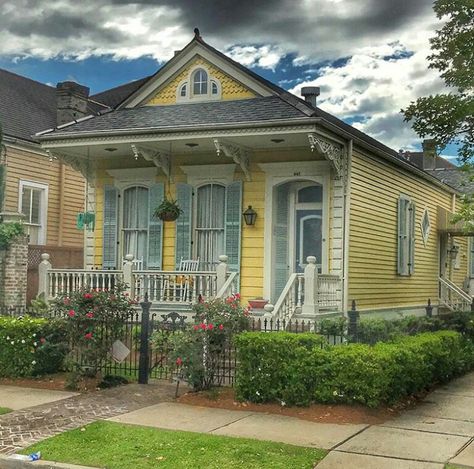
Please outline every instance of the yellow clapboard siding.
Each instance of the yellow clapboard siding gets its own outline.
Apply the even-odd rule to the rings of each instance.
[[[214,78],[220,82],[221,88],[221,99],[228,100],[251,98],[256,97],[255,93],[228,75],[218,68],[201,57],[199,55],[193,60],[169,81],[162,86],[146,104],[151,105],[164,105],[175,104],[177,101],[177,89],[181,82],[188,80],[188,91],[190,88],[190,74],[193,68],[197,66],[204,66],[208,71],[210,79]],[[184,102],[193,102],[191,100]]]
[[[359,309],[369,309],[407,307],[426,304],[428,297],[436,302],[438,295],[439,251],[436,227],[438,205],[450,211],[452,203],[452,196],[449,192],[430,183],[413,174],[396,167],[378,158],[355,150],[353,155],[351,181],[351,207],[349,261],[349,298],[356,300]],[[397,261],[398,239],[397,234],[398,212],[398,200],[401,193],[409,196],[416,204],[415,248],[415,266],[413,275],[405,277],[397,275]],[[453,269],[452,280],[460,285],[464,281],[467,271],[466,240],[459,240],[461,260],[459,269]],[[429,211],[431,230],[427,245],[423,244],[420,226],[425,207]]]

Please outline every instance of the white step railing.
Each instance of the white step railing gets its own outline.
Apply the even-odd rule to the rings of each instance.
[[[291,274],[273,309],[272,315],[274,319],[289,320],[297,313],[310,314],[318,314],[325,311],[338,312],[342,312],[342,281],[338,275],[322,274],[317,274],[316,259],[310,255],[307,260],[308,264],[304,273],[295,273]]]
[[[196,303],[201,299],[215,298],[217,291],[217,276],[216,272],[191,272],[169,271],[150,271],[138,271],[133,273],[134,296],[136,300],[141,301],[144,299],[145,293],[148,293],[148,299],[152,302],[167,302],[187,304],[192,304]]]
[[[273,314],[274,319],[289,321],[295,313],[297,308],[301,308],[303,301],[303,287],[304,277],[298,274],[294,273],[290,275],[290,277],[274,307]]]
[[[74,292],[85,288],[88,289],[111,290],[118,284],[123,282],[123,271],[101,270],[77,270],[73,271],[66,269],[51,269],[48,273],[48,298],[50,299],[64,295],[68,295]]]
[[[224,284],[216,294],[216,298],[220,299],[224,299],[229,297],[233,295],[239,291],[237,290],[238,284],[237,282],[238,278],[238,272],[230,272]]]
[[[440,303],[448,308],[452,311],[470,311],[473,299],[469,294],[464,291],[454,283],[447,279],[440,277],[439,280],[439,289],[440,297],[439,299]]]

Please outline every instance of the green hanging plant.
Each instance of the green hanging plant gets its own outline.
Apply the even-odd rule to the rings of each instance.
[[[175,221],[183,211],[179,206],[176,200],[168,199],[165,195],[165,197],[158,207],[157,206],[154,212],[154,216],[164,221]]]
[[[19,236],[25,233],[23,224],[18,222],[14,223],[0,223],[0,249],[7,249],[14,239]]]

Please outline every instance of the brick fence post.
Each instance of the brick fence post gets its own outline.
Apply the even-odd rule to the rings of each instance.
[[[0,306],[5,307],[26,308],[27,286],[28,250],[28,236],[19,236],[4,250],[0,250]]]

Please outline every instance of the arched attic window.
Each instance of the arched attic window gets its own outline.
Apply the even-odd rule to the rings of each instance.
[[[211,80],[211,94],[214,95],[214,96],[219,94],[219,91],[217,83],[213,80]]]
[[[184,83],[180,88],[179,92],[179,96],[182,97],[186,97],[187,95],[187,83]]]
[[[203,69],[199,68],[194,72],[193,79],[193,95],[207,95],[208,91],[208,76],[207,72]]]

